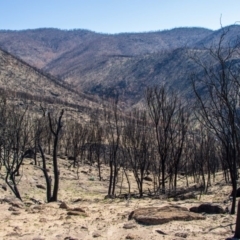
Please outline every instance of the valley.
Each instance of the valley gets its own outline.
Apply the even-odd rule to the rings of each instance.
[[[233,236],[240,237],[239,179],[240,153],[240,103],[240,56],[239,25],[233,25],[214,31],[202,28],[179,28],[157,32],[105,34],[84,30],[64,30],[49,28],[16,31],[0,30],[0,194],[1,220],[0,239],[14,239],[44,240],[49,239],[79,240],[84,239],[165,239],[170,240],[193,239],[226,239]]]

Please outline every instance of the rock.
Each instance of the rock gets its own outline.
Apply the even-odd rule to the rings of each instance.
[[[101,234],[98,232],[94,232],[92,236],[95,238],[101,237]]]
[[[139,236],[134,235],[130,233],[126,236],[125,240],[126,239],[135,239]]]
[[[44,206],[42,204],[41,206],[37,205],[35,206],[33,206],[32,209],[35,210],[40,211],[44,209]]]
[[[17,209],[11,206],[11,207],[8,208],[8,211],[19,211]]]
[[[45,218],[40,218],[39,221],[40,222],[46,223],[47,221],[47,219]]]
[[[188,234],[187,233],[177,232],[179,233],[175,233],[175,236],[183,238],[187,238]]]
[[[32,240],[45,240],[45,238],[35,237],[37,238],[33,238]]]
[[[29,149],[25,151],[24,156],[26,158],[34,158],[35,154],[35,152],[31,149]]]
[[[87,230],[89,229],[85,226],[81,226],[81,229]]]
[[[79,240],[77,238],[69,237],[65,237],[64,240]]]
[[[70,209],[70,210],[78,212],[86,213],[87,212],[83,209],[79,207],[74,208]]]
[[[58,239],[63,239],[63,235],[59,234],[58,233],[55,237]]]
[[[82,200],[83,199],[79,198],[75,200],[73,200],[73,203],[76,203],[82,201]]]
[[[73,211],[69,211],[68,210],[67,215],[72,216],[77,216],[88,217],[88,215],[84,212]]]
[[[177,197],[179,200],[196,199],[196,195],[193,193],[188,193],[180,195]]]
[[[36,187],[40,189],[46,190],[46,187],[40,184],[37,184]]]
[[[2,199],[2,202],[6,202],[13,206],[13,207],[22,208],[24,207],[23,201],[22,203],[18,198],[14,197],[4,197],[6,198]]]
[[[11,232],[9,233],[5,236],[14,237],[14,239],[18,239],[20,236],[20,234],[16,232]],[[11,237],[11,239],[12,239],[12,238]]]
[[[139,223],[150,225],[163,224],[172,221],[177,221],[175,220],[182,221],[202,220],[206,218],[205,217],[196,213],[189,212],[187,208],[185,208],[177,206],[167,206],[163,207],[156,207],[140,208],[133,211],[129,216],[128,220],[134,219]]]
[[[1,186],[4,191],[7,191],[7,185],[4,184]]]
[[[145,181],[152,181],[152,178],[148,176],[147,176],[143,178]]]
[[[138,227],[133,223],[127,223],[123,225],[124,230],[125,229],[130,229]]]
[[[14,213],[13,211],[11,215],[20,215],[22,213],[18,211],[14,211]]]
[[[59,208],[64,209],[68,209],[68,207],[66,203],[64,202],[62,202],[59,207]]]
[[[37,200],[33,198],[30,198],[30,200],[36,204],[42,204],[40,200]]]
[[[166,233],[162,231],[157,229],[156,232],[163,235],[168,235]]]
[[[198,206],[199,207],[195,206],[190,208],[190,212],[199,213],[216,214],[220,214],[225,213],[225,211],[221,206],[217,205],[213,205],[209,203],[205,203]]]
[[[68,159],[68,160],[72,160],[75,161],[77,159],[73,156],[69,156]]]

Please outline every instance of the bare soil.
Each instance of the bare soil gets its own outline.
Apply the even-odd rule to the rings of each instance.
[[[189,208],[193,206],[198,206],[200,203],[207,202],[221,205],[223,208],[230,207],[231,203],[228,200],[231,189],[230,184],[225,184],[221,173],[217,174],[216,180],[209,189],[209,194],[197,195],[197,199],[189,199],[176,201],[172,198],[167,199],[160,196],[158,199],[154,199],[146,197],[142,199],[132,198],[128,199],[104,199],[107,193],[108,181],[107,182],[108,168],[104,166],[102,170],[103,181],[99,181],[98,176],[98,170],[96,166],[82,165],[79,169],[79,179],[77,175],[77,169],[68,168],[69,164],[68,160],[63,159],[59,159],[60,173],[59,201],[52,203],[46,203],[45,179],[41,170],[32,164],[33,160],[27,158],[20,172],[19,181],[19,187],[23,200],[22,204],[15,200],[8,186],[6,192],[3,188],[7,186],[4,182],[4,168],[1,169],[0,190],[0,197],[1,201],[0,206],[0,239],[7,240],[13,239],[36,240],[85,239],[83,240],[94,239],[159,239],[172,240],[189,239],[194,240],[215,239],[220,240],[233,236],[233,231],[235,228],[236,215],[224,214],[206,214],[204,220],[186,221],[173,221],[159,225],[142,225],[135,222],[135,220],[128,220],[129,214],[134,210],[141,207],[158,207],[171,205],[175,205]],[[131,174],[132,189],[137,193],[136,185]],[[128,188],[124,179],[122,193],[126,193]],[[145,189],[151,188],[152,183],[145,181]],[[117,189],[117,194],[119,194],[121,182],[120,180]],[[184,179],[178,183],[184,187],[185,183]],[[49,163],[49,175],[53,169]],[[62,202],[66,204],[69,209],[65,209]],[[7,203],[6,199],[10,199]]]

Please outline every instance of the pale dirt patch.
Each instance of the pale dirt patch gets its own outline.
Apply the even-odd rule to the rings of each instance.
[[[170,199],[152,199],[148,198],[140,199],[134,199],[132,198],[128,201],[124,199],[103,199],[107,193],[108,181],[98,181],[97,167],[85,165],[80,167],[79,176],[77,180],[77,173],[76,169],[67,169],[68,161],[60,158],[59,162],[60,170],[60,179],[59,202],[55,203],[45,203],[46,195],[44,190],[35,186],[40,184],[45,186],[45,181],[42,171],[29,163],[33,161],[27,159],[21,171],[21,179],[19,185],[20,191],[24,201],[24,207],[11,209],[11,204],[3,201],[0,205],[0,239],[7,240],[23,239],[28,240],[38,239],[53,240],[62,239],[85,239],[83,240],[94,239],[159,239],[172,240],[189,239],[194,240],[215,239],[219,240],[224,239],[233,235],[230,224],[235,223],[236,217],[228,214],[220,214],[206,215],[206,220],[184,221],[174,221],[164,224],[151,226],[138,224],[133,220],[128,220],[129,214],[134,210],[141,207],[159,207],[171,205],[176,205],[189,208],[198,205],[203,202],[207,202],[216,203],[224,207],[230,206],[230,203],[224,204],[223,201],[228,199],[229,194],[231,191],[231,186],[224,183],[222,179],[222,174],[218,174],[215,182],[209,190],[210,194],[202,195],[200,199],[192,199],[177,201]],[[68,215],[68,210],[60,207],[61,201],[65,202],[68,208],[72,209],[80,208],[85,211],[87,215],[82,214],[76,215]],[[6,197],[13,196],[8,187],[6,192],[0,187],[0,199]],[[103,178],[107,180],[107,175],[108,171],[107,167],[103,167]],[[4,174],[2,167],[1,174],[0,185],[4,184],[3,176]],[[128,228],[123,226],[132,222],[136,227]],[[124,180],[122,193],[127,192],[127,186]],[[132,189],[136,190],[136,185],[131,175],[132,185]],[[152,183],[146,182],[145,187],[150,187]],[[52,168],[49,169],[51,175]],[[182,180],[179,184],[184,184]],[[116,192],[119,193],[119,187]],[[233,224],[232,228],[235,229]]]

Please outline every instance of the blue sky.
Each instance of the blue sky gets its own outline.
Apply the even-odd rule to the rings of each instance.
[[[220,29],[220,18],[221,14],[223,27],[232,24],[240,20],[240,0],[0,0],[0,29],[10,29],[14,30],[39,28],[46,27],[53,27],[63,29],[87,29],[98,32],[107,33],[132,32],[140,32],[170,29],[177,27],[203,27],[211,29]]]

